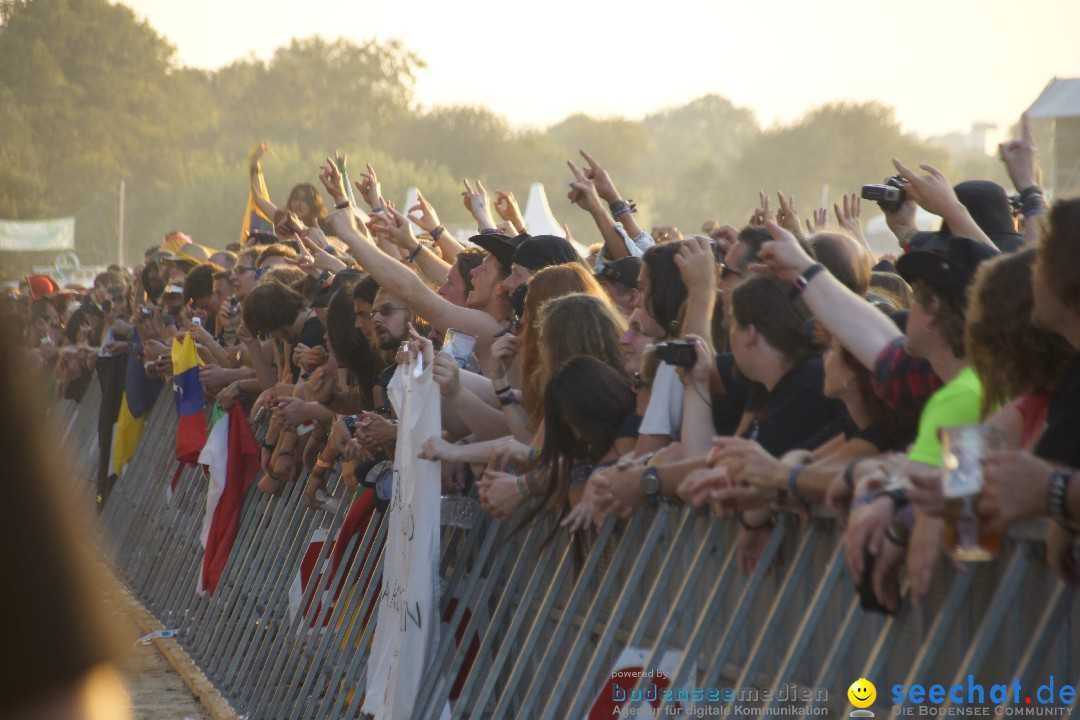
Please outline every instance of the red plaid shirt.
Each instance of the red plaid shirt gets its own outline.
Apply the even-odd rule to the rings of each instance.
[[[904,347],[904,337],[899,337],[883,349],[875,361],[873,372],[873,385],[876,394],[895,411],[908,418],[917,420],[925,404],[931,395],[944,384],[934,372],[928,360],[910,355]]]

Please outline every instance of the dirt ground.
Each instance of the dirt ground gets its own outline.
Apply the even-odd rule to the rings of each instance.
[[[122,666],[133,710],[133,717],[137,720],[212,720],[210,715],[186,685],[154,643],[131,645],[129,654]],[[142,634],[137,624],[105,593],[104,603],[127,638],[138,638]]]

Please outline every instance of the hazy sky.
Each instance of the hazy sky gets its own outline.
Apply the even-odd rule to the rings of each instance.
[[[1080,77],[1080,48],[1075,37],[1080,24],[1080,0],[893,0],[852,0],[696,1],[684,0],[601,2],[586,0],[542,0],[538,2],[414,0],[381,3],[314,0],[289,4],[249,0],[125,0],[127,4],[177,47],[180,63],[211,69],[251,55],[266,59],[292,37],[346,37],[358,43],[372,37],[401,39],[428,64],[420,74],[415,98],[424,105],[461,103],[486,105],[518,125],[545,126],[579,110],[597,116],[619,115],[634,118],[714,91],[756,112],[763,125],[793,120],[813,106],[829,101],[878,99],[894,107],[904,128],[925,135],[968,129],[976,120],[1011,125],[1053,77]]]

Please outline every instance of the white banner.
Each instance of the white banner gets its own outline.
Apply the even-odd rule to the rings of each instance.
[[[417,458],[424,439],[440,433],[440,393],[433,380],[431,365],[422,370],[422,358],[399,365],[387,391],[399,418],[392,500],[389,508],[388,529],[384,553],[384,569],[374,642],[368,667],[368,687],[362,711],[374,715],[376,719],[411,717],[430,649],[438,642],[438,564],[440,553],[440,467],[438,463]]]
[[[39,221],[0,221],[0,251],[46,251],[69,250],[74,249],[74,239],[75,219],[72,217]]]

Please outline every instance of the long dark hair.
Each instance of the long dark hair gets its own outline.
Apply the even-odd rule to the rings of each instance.
[[[538,470],[548,474],[546,500],[566,491],[572,469],[579,464],[595,464],[611,450],[619,427],[635,408],[635,398],[627,377],[596,357],[583,355],[571,358],[551,378],[544,392],[544,421],[545,435],[538,459]]]
[[[649,293],[643,309],[651,316],[669,337],[677,337],[681,331],[681,319],[680,312],[688,297],[688,292],[674,259],[684,242],[680,241],[655,245],[643,254],[643,271],[648,274]]]
[[[382,368],[377,355],[362,332],[355,328],[356,316],[353,301],[353,284],[344,284],[333,293],[327,307],[326,333],[332,350],[339,366],[345,368],[348,372],[350,383],[356,386],[361,395],[363,407],[370,407],[372,403],[371,393],[376,375]]]

